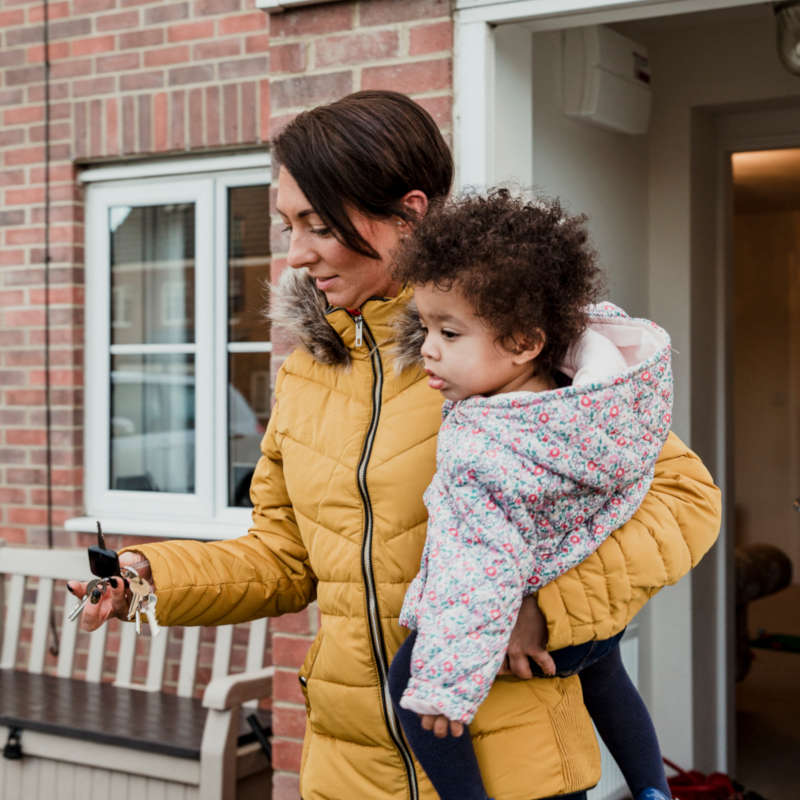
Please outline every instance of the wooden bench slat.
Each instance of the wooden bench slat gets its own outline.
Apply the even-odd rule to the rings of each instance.
[[[150,648],[146,681],[145,686],[148,691],[157,691],[162,688],[168,640],[168,630],[162,629],[159,635],[153,636],[151,631],[150,640]]]
[[[189,697],[193,695],[196,673],[201,629],[197,627],[184,627],[177,692],[180,697]]]
[[[223,677],[227,675],[229,671],[230,659],[233,637],[233,624],[217,627],[216,632],[214,655],[212,666],[211,681],[219,677]]]
[[[53,593],[53,578],[39,578],[30,652],[29,656],[28,671],[34,673],[39,673],[43,672],[48,636],[50,629],[50,617]]]
[[[72,673],[79,621],[69,621],[69,616],[77,601],[72,594],[65,591],[65,596],[59,642],[59,651],[57,669],[57,675],[64,678],[69,677]]]
[[[136,647],[137,643],[137,636],[134,624],[126,623],[120,626],[120,645],[117,662],[117,668],[114,685],[121,686],[130,687],[132,683],[132,679]]]
[[[13,574],[7,582],[6,612],[2,652],[0,656],[0,668],[12,668],[15,661],[21,623],[25,585],[25,576],[20,574]],[[4,549],[4,563],[9,549]]]
[[[102,677],[102,672],[105,655],[105,645],[108,626],[104,625],[90,634],[90,642],[86,673],[86,680],[95,683],[100,681]]]
[[[108,683],[96,683],[4,669],[0,674],[0,725],[11,726],[111,745],[191,759],[199,759],[203,733],[207,712],[199,699],[181,698],[174,695],[116,687]],[[253,737],[243,713],[239,723],[239,743],[251,741]],[[260,722],[269,729],[271,719],[268,713],[260,712]]]

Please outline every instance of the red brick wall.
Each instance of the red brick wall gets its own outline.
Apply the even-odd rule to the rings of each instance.
[[[307,6],[271,15],[254,7],[254,0],[53,0],[49,3],[51,80],[51,401],[53,405],[53,468],[55,545],[84,547],[89,537],[63,531],[63,520],[83,513],[83,393],[92,389],[83,385],[83,193],[75,178],[78,166],[145,156],[228,151],[265,144],[269,136],[301,110],[361,88],[390,88],[411,94],[430,110],[447,135],[451,128],[452,82],[452,25],[449,0],[359,0]],[[46,544],[44,398],[44,138],[42,1],[4,0],[0,12],[0,390],[0,538],[12,544]],[[272,622],[272,644],[277,673],[274,691],[275,800],[294,799],[305,711],[295,674],[317,625],[315,609]],[[285,239],[273,225],[273,275],[285,268]],[[122,541],[109,536],[110,546]]]

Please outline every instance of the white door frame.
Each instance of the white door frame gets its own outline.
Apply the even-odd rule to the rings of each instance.
[[[514,176],[523,187],[533,185],[533,117],[532,32],[728,8],[752,4],[752,0],[565,0],[456,0],[454,18],[454,144],[457,188],[488,186]],[[705,629],[711,633],[711,642],[701,642],[684,620],[693,617],[692,581],[685,581],[647,606],[643,627],[642,689],[655,714],[668,720],[669,754],[694,766],[697,754],[705,766],[725,770],[731,758],[733,708],[729,675],[730,632],[726,614],[732,576],[729,566],[732,550],[730,544],[703,567],[715,575],[712,618]],[[701,656],[712,659],[718,677],[713,688],[695,680],[694,658],[698,658],[696,644],[706,646]],[[727,359],[724,330],[716,331],[717,358]],[[728,416],[723,414],[715,432],[715,446],[724,448],[724,428]],[[675,645],[685,649],[684,665],[676,670]],[[672,629],[673,638],[665,644],[657,631]],[[723,370],[717,383],[718,403],[725,405],[724,391],[720,391]],[[717,452],[718,465],[723,469],[727,453]],[[708,737],[709,741],[695,741],[696,732]],[[697,720],[711,720],[704,728]]]

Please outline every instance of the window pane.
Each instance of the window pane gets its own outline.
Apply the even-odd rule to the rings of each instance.
[[[125,354],[111,357],[110,409],[111,425],[110,437],[111,449],[110,488],[122,490],[193,493],[195,481],[195,409],[194,356],[187,354]]]
[[[233,506],[250,506],[249,487],[255,465],[260,455],[260,442],[264,433],[270,410],[270,353],[237,353],[229,356],[228,414],[228,453],[229,475],[228,505]]]
[[[258,342],[269,341],[270,335],[269,323],[263,313],[267,300],[267,288],[270,276],[269,223],[269,185],[233,187],[228,190],[228,254],[229,342]]]
[[[109,209],[109,222],[111,241],[112,344],[153,344],[190,343],[194,341],[194,252],[195,230],[193,202],[157,206],[141,207],[115,206]]]

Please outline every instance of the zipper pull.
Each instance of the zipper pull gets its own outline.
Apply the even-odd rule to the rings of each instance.
[[[359,313],[355,318],[355,347],[361,347],[363,340],[363,321],[362,317]]]

